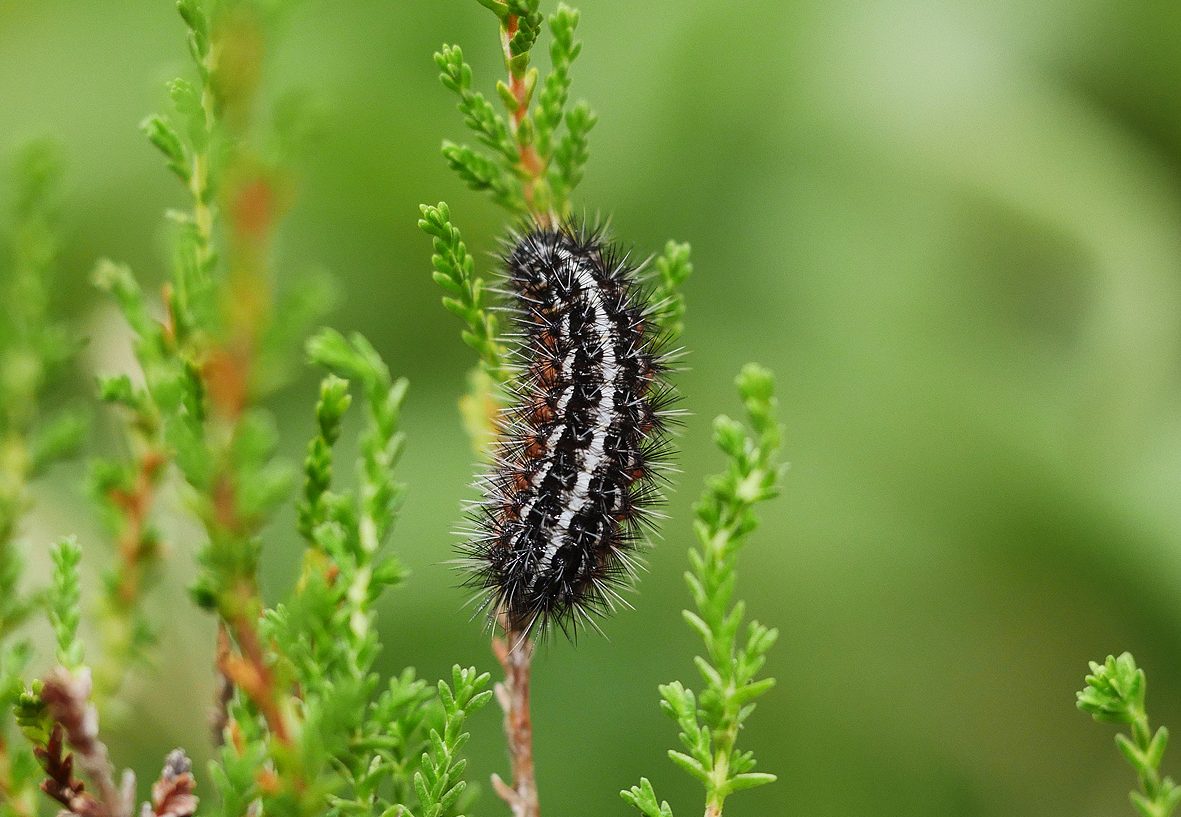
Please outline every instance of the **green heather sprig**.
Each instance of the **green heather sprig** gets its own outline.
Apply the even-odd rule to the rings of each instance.
[[[390,809],[390,804],[408,803],[415,796],[411,788],[413,775],[427,747],[426,722],[436,698],[435,690],[417,677],[413,668],[406,668],[398,675],[392,677],[371,706],[363,728],[350,745],[356,759],[345,763],[349,794],[331,798],[331,815],[360,815],[383,814]]]
[[[578,11],[560,3],[557,11],[548,19],[552,40],[550,48],[551,70],[545,80],[533,116],[537,153],[543,157],[552,157],[546,175],[554,200],[568,211],[570,196],[582,177],[584,168],[589,156],[587,138],[596,118],[585,101],[579,101],[572,109],[567,110],[571,79],[570,70],[581,49],[581,43],[574,38],[579,18]],[[564,134],[559,132],[564,122],[567,126]]]
[[[485,280],[475,273],[475,263],[456,227],[452,224],[449,206],[441,201],[437,206],[421,205],[418,227],[432,237],[432,278],[444,289],[443,304],[446,309],[463,320],[467,328],[461,331],[462,341],[477,352],[479,364],[469,375],[470,389],[461,401],[461,410],[465,427],[476,451],[482,455],[487,453],[495,434],[496,420],[504,387],[510,376],[505,350],[499,338],[499,322],[492,308]]]
[[[258,530],[288,494],[293,476],[287,465],[272,460],[278,440],[271,417],[258,408],[256,358],[260,326],[269,325],[269,282],[264,260],[248,250],[261,233],[269,232],[275,213],[274,190],[267,172],[248,173],[255,164],[250,117],[259,81],[258,49],[264,45],[269,13],[264,4],[244,0],[222,3],[183,0],[177,5],[186,26],[199,87],[181,78],[170,83],[170,95],[186,138],[162,116],[149,119],[144,129],[188,188],[193,203],[190,214],[179,217],[173,324],[177,327],[177,353],[186,371],[184,409],[166,431],[180,471],[197,496],[196,507],[210,540],[197,558],[204,569],[193,592],[201,605],[217,609],[223,620],[240,629],[258,614],[256,578],[259,547]],[[232,287],[233,301],[223,296]]]
[[[685,281],[692,274],[691,249],[690,244],[668,241],[662,254],[656,257],[654,264],[655,272],[655,284],[650,295],[653,312],[653,318],[661,327],[663,333],[670,341],[680,337],[684,327],[683,319],[686,310],[682,288]]]
[[[113,297],[136,336],[134,350],[143,385],[122,374],[99,378],[99,395],[106,402],[120,409],[127,454],[97,462],[93,469],[93,489],[114,541],[118,561],[107,574],[103,607],[102,656],[97,675],[99,693],[105,698],[117,693],[133,661],[141,657],[154,636],[139,606],[157,571],[163,549],[152,516],[154,500],[169,463],[176,462],[191,484],[205,482],[213,469],[203,432],[209,402],[201,365],[219,325],[214,279],[217,257],[214,242],[216,202],[214,191],[215,99],[213,70],[216,60],[205,3],[183,0],[176,5],[187,27],[190,53],[198,73],[199,87],[181,77],[169,83],[168,90],[179,126],[169,116],[151,115],[140,126],[193,198],[192,210],[168,212],[177,229],[172,274],[161,294],[165,313],[163,321],[153,318],[151,306],[129,267],[102,260],[94,272],[94,283]]]
[[[0,717],[4,730],[0,766],[3,796],[0,800],[0,817],[33,817],[37,812],[40,769],[31,748],[14,739],[11,716],[24,691],[23,678],[32,656],[32,646],[25,640],[0,646]]]
[[[481,708],[491,699],[493,692],[485,689],[490,678],[488,673],[477,674],[474,668],[462,669],[456,665],[452,673],[452,685],[440,680],[437,686],[438,699],[442,707],[442,725],[429,731],[429,749],[423,754],[421,767],[413,776],[413,786],[419,805],[414,809],[407,807],[407,814],[416,817],[443,817],[457,813],[467,784],[462,778],[467,762],[459,754],[469,737],[463,730],[467,715]]]
[[[406,442],[397,425],[408,385],[404,378],[392,381],[388,368],[368,341],[357,333],[347,340],[334,330],[323,330],[308,342],[309,358],[334,373],[323,382],[317,410],[320,434],[311,445],[305,468],[305,499],[300,508],[300,526],[314,548],[328,555],[340,572],[335,579],[344,592],[341,602],[345,616],[345,647],[355,663],[354,673],[365,673],[372,664],[376,645],[371,604],[382,589],[401,581],[405,571],[394,557],[377,558],[404,498],[405,486],[393,480],[393,471]],[[359,384],[365,397],[366,427],[360,438],[359,485],[357,498],[331,493],[331,439],[339,433],[340,416],[348,405],[344,376]]]
[[[1130,792],[1130,799],[1137,812],[1144,817],[1169,817],[1181,802],[1181,788],[1169,777],[1161,777],[1160,767],[1168,740],[1168,730],[1163,726],[1152,732],[1145,705],[1146,679],[1144,671],[1137,667],[1132,655],[1126,651],[1118,657],[1108,656],[1103,664],[1090,662],[1091,673],[1085,677],[1086,686],[1077,693],[1077,706],[1098,721],[1125,724],[1130,727],[1130,735],[1116,734],[1116,744],[1136,773],[1140,783],[1140,791]]]
[[[660,686],[662,710],[678,724],[683,751],[670,750],[669,758],[704,785],[706,817],[719,817],[729,794],[775,781],[775,775],[756,771],[753,754],[736,748],[739,730],[755,708],[755,700],[774,686],[774,679],[757,677],[779,632],[752,620],[741,633],[746,604],[734,600],[738,554],[758,522],[753,506],[776,495],[786,467],[777,461],[783,433],[777,417],[773,378],[770,371],[749,363],[736,380],[748,416],[749,428],[723,415],[714,420],[714,441],[728,458],[728,470],[708,480],[706,491],[696,505],[694,527],[700,546],[690,551],[691,569],[685,575],[695,607],[684,612],[685,621],[704,641],[705,654],[693,659],[705,685],[698,695],[678,681]],[[649,782],[645,779],[621,795],[647,817],[672,817],[669,805],[658,801]]]
[[[81,617],[81,595],[79,570],[83,551],[74,537],[61,539],[50,551],[54,567],[52,588],[49,595],[48,612],[56,637],[58,663],[71,672],[77,671],[83,664],[84,658],[83,647],[78,635]]]
[[[349,339],[326,329],[307,344],[311,359],[333,371],[323,382],[316,410],[317,429],[306,458],[304,498],[299,507],[298,528],[308,542],[301,578],[287,601],[264,613],[258,647],[263,655],[222,656],[223,670],[245,696],[231,702],[229,726],[233,736],[222,750],[222,769],[214,779],[229,817],[231,805],[259,800],[265,814],[316,815],[332,802],[337,813],[364,811],[343,805],[356,802],[356,781],[362,778],[374,761],[354,743],[381,728],[369,719],[379,706],[371,703],[378,680],[371,667],[379,649],[374,623],[374,605],[382,590],[398,582],[404,573],[396,559],[379,554],[404,492],[391,476],[404,441],[397,422],[406,387],[405,380],[392,382],[387,367],[365,339],[358,335]],[[361,440],[360,483],[357,492],[333,490],[333,446],[339,437],[343,416],[350,406],[349,381],[339,376],[346,375],[361,386],[367,416]],[[245,772],[252,760],[269,759],[275,773],[261,780]],[[364,793],[371,810],[380,800],[376,789]]]
[[[106,261],[99,264],[93,276],[94,284],[114,297],[137,338],[134,352],[143,375],[143,385],[135,385],[127,374],[98,377],[99,399],[121,411],[120,424],[129,455],[96,460],[91,467],[91,490],[115,545],[116,561],[105,573],[101,623],[102,660],[98,664],[96,682],[100,702],[115,696],[134,663],[143,659],[153,639],[152,629],[139,603],[155,578],[162,553],[160,535],[153,518],[153,507],[171,455],[163,435],[162,411],[177,411],[185,373],[178,360],[170,351],[171,340],[164,325],[148,319],[148,306],[129,268]]]
[[[503,114],[481,93],[472,89],[472,71],[459,46],[446,45],[435,56],[442,83],[459,98],[458,106],[470,131],[491,153],[445,140],[442,151],[450,167],[474,190],[487,191],[498,204],[517,216],[531,214],[544,222],[567,218],[571,212],[571,196],[581,179],[589,156],[587,140],[597,118],[584,101],[569,108],[570,70],[582,47],[575,37],[579,13],[563,4],[549,17],[551,69],[544,80],[535,106],[533,99],[539,83],[539,70],[530,65],[532,50],[540,34],[543,17],[539,10],[539,0],[513,0],[509,2],[483,2],[498,18],[507,79],[497,82],[496,91],[504,110]]]
[[[335,815],[453,814],[462,790],[463,717],[487,701],[476,694],[488,677],[455,667],[452,688],[442,683],[433,695],[409,668],[390,680],[381,692],[372,666],[380,647],[374,625],[376,601],[383,590],[401,580],[405,572],[395,558],[380,553],[405,491],[391,476],[405,440],[397,425],[407,382],[394,379],[372,346],[360,334],[347,337],[324,329],[308,343],[309,358],[332,372],[322,382],[316,410],[317,428],[305,462],[305,485],[298,512],[298,528],[308,542],[300,579],[288,601],[266,612],[261,634],[268,647],[262,663],[272,674],[267,684],[255,684],[257,664],[231,656],[224,658],[227,674],[244,693],[230,703],[230,732],[214,780],[226,817],[257,799],[264,813],[296,816]],[[333,448],[340,435],[342,419],[352,402],[348,392],[350,379],[360,387],[366,418],[361,437],[358,488],[354,491],[335,490]],[[261,777],[252,772],[262,760],[273,766],[274,774]]]
[[[125,771],[119,784],[115,782],[115,770],[105,745],[99,737],[99,719],[92,700],[91,670],[85,663],[79,633],[82,607],[79,572],[82,550],[73,537],[60,540],[51,550],[53,581],[47,599],[48,615],[55,634],[58,664],[40,679],[27,686],[22,682],[13,709],[22,732],[32,749],[42,778],[39,788],[69,814],[85,817],[131,817],[134,808],[135,780],[133,772]],[[192,811],[178,808],[175,817],[191,817]],[[73,775],[76,768],[86,776],[86,783]],[[35,804],[28,813],[36,814]]]
[[[489,309],[490,303],[484,279],[475,274],[474,260],[468,251],[457,228],[452,224],[450,210],[445,202],[440,202],[437,206],[421,205],[418,227],[432,237],[433,254],[431,259],[433,270],[432,277],[447,293],[443,298],[443,307],[463,320],[467,327],[461,334],[463,342],[476,351],[484,372],[500,384],[508,379],[504,348],[498,338],[498,322],[494,313]]]
[[[101,658],[96,667],[96,684],[100,702],[105,704],[116,694],[135,663],[143,660],[155,637],[140,604],[157,577],[164,549],[155,520],[155,500],[172,462],[192,463],[205,459],[198,427],[206,410],[200,373],[182,347],[178,327],[191,326],[193,321],[175,319],[183,305],[172,295],[182,288],[175,284],[181,276],[179,266],[173,284],[164,289],[166,316],[163,322],[152,317],[152,307],[129,267],[106,260],[99,262],[92,277],[96,286],[112,296],[134,334],[134,355],[142,376],[137,384],[127,373],[98,377],[99,398],[116,409],[127,453],[95,461],[91,471],[92,490],[114,543],[116,560],[105,574],[101,627]]]

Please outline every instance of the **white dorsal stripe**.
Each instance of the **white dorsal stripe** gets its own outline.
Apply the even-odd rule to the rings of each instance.
[[[555,251],[559,261],[569,267],[578,283],[581,294],[587,301],[594,338],[587,341],[583,348],[598,348],[602,356],[597,381],[600,385],[600,397],[591,427],[591,441],[587,447],[579,450],[575,465],[576,480],[572,488],[565,492],[559,505],[562,510],[556,524],[546,530],[546,546],[538,562],[539,569],[533,578],[535,583],[544,570],[552,570],[555,566],[558,550],[570,537],[572,521],[588,502],[591,481],[605,460],[605,440],[615,420],[616,398],[616,382],[619,372],[615,349],[617,342],[616,334],[601,287],[595,278],[593,264],[586,259],[574,257],[566,248],[560,247]]]

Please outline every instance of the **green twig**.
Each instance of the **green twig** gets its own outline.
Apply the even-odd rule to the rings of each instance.
[[[744,601],[734,601],[737,555],[758,523],[753,506],[776,495],[786,467],[777,462],[784,432],[777,419],[772,374],[751,363],[744,368],[736,382],[747,411],[749,428],[727,417],[715,419],[714,440],[729,459],[728,470],[708,480],[706,491],[696,506],[694,528],[700,547],[690,551],[691,570],[685,574],[695,608],[684,612],[685,621],[704,640],[705,654],[694,659],[705,686],[699,696],[678,681],[660,686],[662,710],[678,724],[683,751],[669,750],[670,759],[704,785],[706,817],[720,817],[726,797],[735,792],[775,781],[775,775],[756,771],[754,755],[737,749],[738,732],[755,708],[755,701],[774,685],[774,679],[757,677],[779,632],[752,620],[740,637],[745,610]],[[657,800],[647,779],[620,795],[648,817],[672,817],[668,804]]]
[[[1129,725],[1131,736],[1118,734],[1115,739],[1118,747],[1138,776],[1141,791],[1130,793],[1131,802],[1141,817],[1169,817],[1181,802],[1181,788],[1170,778],[1161,776],[1160,767],[1168,740],[1168,730],[1163,726],[1152,732],[1145,705],[1146,677],[1130,653],[1125,652],[1118,657],[1108,656],[1103,664],[1090,662],[1091,673],[1085,677],[1086,686],[1077,693],[1077,707],[1100,721]]]
[[[472,89],[472,69],[458,46],[446,45],[434,56],[443,85],[458,96],[458,107],[468,128],[489,153],[445,140],[442,152],[449,166],[472,190],[487,191],[498,204],[515,216],[528,216],[544,224],[568,218],[572,210],[571,195],[581,180],[589,157],[588,134],[598,119],[584,101],[570,107],[571,68],[582,48],[575,36],[580,14],[562,2],[546,21],[539,10],[539,0],[515,0],[503,3],[492,0],[480,1],[497,16],[506,76],[495,85],[504,110],[502,115],[482,93]],[[545,20],[551,34],[551,70],[542,80],[538,69],[531,65],[532,53]]]
[[[429,749],[424,753],[422,767],[414,774],[413,785],[418,801],[418,808],[412,811],[407,807],[408,817],[441,817],[450,814],[459,801],[467,785],[462,776],[467,763],[459,754],[470,735],[463,730],[467,716],[483,707],[492,698],[492,691],[484,689],[491,676],[487,673],[478,674],[474,668],[462,669],[457,665],[452,670],[452,685],[440,680],[437,686],[438,698],[442,705],[443,721],[441,730],[431,729],[429,739]]]

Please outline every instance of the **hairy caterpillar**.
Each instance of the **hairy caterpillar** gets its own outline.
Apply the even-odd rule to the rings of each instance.
[[[669,453],[667,430],[673,393],[664,378],[668,360],[652,314],[661,305],[649,305],[636,268],[594,228],[533,226],[511,236],[503,260],[517,370],[509,386],[510,406],[502,413],[492,468],[478,481],[484,495],[470,515],[474,528],[462,551],[472,572],[467,583],[480,589],[485,608],[513,631],[525,633],[553,622],[569,635],[623,601],[616,588],[634,575],[642,528],[650,524],[662,465]]]

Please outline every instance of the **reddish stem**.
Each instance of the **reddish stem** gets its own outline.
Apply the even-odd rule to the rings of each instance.
[[[493,789],[509,805],[514,817],[539,817],[539,800],[533,758],[533,735],[530,707],[531,664],[534,646],[527,636],[527,631],[514,625],[507,616],[501,616],[502,637],[493,638],[492,649],[504,672],[504,681],[495,685],[496,696],[504,713],[504,729],[511,761],[513,782],[511,786],[494,774],[492,778]],[[525,176],[523,192],[527,208],[540,223],[549,223],[549,214],[535,211],[535,186],[545,173],[545,162],[532,143],[522,144],[517,137],[520,126],[528,114],[528,91],[524,74],[513,71],[511,41],[520,29],[518,15],[509,15],[502,26],[501,39],[504,56],[509,75],[508,87],[516,105],[510,112],[510,128],[519,150],[519,165]]]
[[[218,625],[215,664],[215,687],[214,704],[209,722],[214,746],[222,746],[225,736],[225,730],[231,724],[228,709],[233,696],[234,684],[222,669],[225,664],[232,656],[232,646],[230,636],[224,621],[219,620]]]
[[[264,650],[254,625],[246,615],[241,615],[231,622],[238,647],[238,654],[219,649],[218,666],[225,677],[243,691],[251,700],[263,716],[272,735],[280,744],[289,745],[291,740],[280,702],[284,693],[278,686],[273,672],[267,664]]]
[[[519,20],[517,15],[508,15],[501,33],[502,44],[506,65],[509,69],[509,89],[517,105],[510,113],[510,127],[515,140],[520,125],[528,113],[528,97],[524,75],[519,76],[511,69],[511,41],[519,29]],[[534,186],[545,170],[545,163],[532,144],[521,145],[519,141],[519,164],[526,176],[523,188],[523,193],[529,210],[534,211]],[[549,220],[542,214],[535,214],[541,220]]]
[[[124,513],[124,526],[118,541],[118,549],[121,565],[114,595],[125,610],[134,606],[140,594],[145,562],[154,545],[147,538],[147,521],[154,499],[158,477],[167,461],[163,453],[153,449],[144,453],[138,463],[135,484],[130,492],[116,490],[111,492],[111,499]]]
[[[505,629],[504,636],[493,639],[493,650],[504,671],[505,680],[495,686],[496,695],[504,714],[504,728],[511,760],[513,782],[511,787],[497,775],[493,775],[492,784],[497,793],[510,807],[514,817],[539,817],[539,801],[534,769],[533,750],[533,735],[530,710],[531,662],[534,646],[524,633],[510,626]]]

